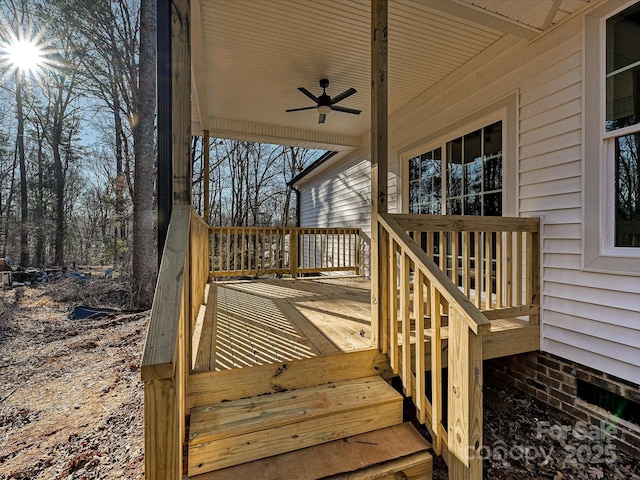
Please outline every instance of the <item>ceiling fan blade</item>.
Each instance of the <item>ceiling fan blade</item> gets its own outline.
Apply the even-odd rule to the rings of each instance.
[[[313,106],[309,107],[304,107],[292,109],[285,110],[285,112],[292,112],[306,110],[315,109],[318,107],[316,106]]]
[[[356,89],[352,88],[351,88],[336,96],[331,99],[331,105],[333,105],[356,93],[357,91]]]
[[[316,97],[304,87],[298,87],[299,92],[300,91],[315,102],[318,103],[318,98]]]
[[[361,113],[361,110],[353,109],[345,107],[335,106],[331,106],[331,109],[336,111],[353,114],[358,115]]]
[[[327,114],[319,114],[319,118],[318,123],[321,124],[325,123],[326,115]]]

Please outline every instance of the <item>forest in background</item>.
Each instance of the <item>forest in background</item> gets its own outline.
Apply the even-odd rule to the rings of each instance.
[[[135,228],[143,229],[144,238],[137,241],[137,249],[154,262],[155,220],[155,90],[144,85],[155,85],[155,0],[6,0],[0,3],[0,186],[0,258],[9,257],[14,266],[35,267],[75,264],[109,265],[136,279]],[[221,225],[292,225],[295,221],[295,197],[286,183],[323,152],[313,150],[220,139],[210,139],[210,223]],[[193,204],[201,214],[204,210],[203,139],[193,137]],[[33,66],[16,57],[16,43],[32,49],[19,52],[18,57],[36,53]],[[147,222],[135,218],[137,208]],[[150,283],[147,271],[145,283]]]

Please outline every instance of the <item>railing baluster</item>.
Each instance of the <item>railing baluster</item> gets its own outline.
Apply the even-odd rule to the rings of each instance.
[[[441,312],[441,301],[440,294],[433,284],[429,283],[429,291],[431,307],[430,311],[431,321],[431,366],[432,388],[432,401],[431,399],[432,411],[431,427],[434,434],[433,445],[436,455],[441,455],[442,449],[442,437],[439,433],[442,420],[442,351],[441,328],[442,323]]]
[[[425,360],[425,341],[424,308],[424,276],[422,270],[416,265],[414,265],[414,302],[413,307],[415,322],[415,381],[416,387],[415,398],[415,402],[418,413],[418,417],[421,423],[425,423],[426,417]]]
[[[496,232],[496,266],[495,270],[496,274],[496,308],[501,308],[504,306],[503,303],[503,251],[502,247],[503,243],[503,232]]]
[[[226,272],[228,272],[232,270],[233,266],[232,259],[233,251],[232,232],[231,228],[228,228],[226,237],[227,243],[227,252],[226,261],[227,265]]]
[[[438,232],[439,248],[439,263],[440,269],[446,273],[446,251],[445,232],[441,231]]]
[[[516,259],[515,257],[516,265],[516,287],[515,285],[516,299],[515,306],[519,306],[523,304],[523,274],[522,270],[523,256],[523,250],[522,233],[518,232],[516,235]]]
[[[406,396],[411,396],[410,384],[411,364],[410,319],[409,306],[410,302],[409,265],[409,258],[401,248],[400,279],[400,319],[402,323],[402,377],[404,388],[404,392]]]
[[[456,231],[453,232],[451,232],[451,255],[452,269],[451,278],[454,283],[458,286],[461,284],[458,280],[458,243],[459,233]]]
[[[485,238],[485,309],[491,309],[492,305],[492,275],[493,271],[492,262],[492,248],[493,244],[492,237],[492,232],[484,232]]]
[[[468,298],[470,297],[471,275],[471,232],[465,230],[464,235],[463,249],[464,247],[463,259],[464,293]]]
[[[394,374],[398,374],[398,334],[398,278],[397,245],[395,241],[390,238],[389,272],[389,293],[390,297],[389,302],[389,328],[384,330],[389,330],[389,339],[390,345],[389,349],[390,361]]]
[[[475,260],[474,258],[475,296],[475,306],[479,309],[482,303],[482,266],[483,264],[481,256],[481,246],[482,240],[480,232],[474,232]]]
[[[506,232],[506,306],[509,307],[513,306],[513,233],[509,231],[510,232]]]

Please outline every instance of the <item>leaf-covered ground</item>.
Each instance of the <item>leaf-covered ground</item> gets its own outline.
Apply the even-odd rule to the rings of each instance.
[[[556,480],[599,480],[603,479],[620,480],[625,479],[640,480],[640,461],[638,457],[619,451],[606,432],[611,425],[593,426],[572,420],[564,414],[511,387],[493,381],[488,374],[485,380],[483,409],[485,418],[483,446],[478,454],[483,458],[484,479],[525,480],[543,479]],[[447,480],[447,470],[441,458],[434,461],[434,480]]]
[[[93,320],[71,320],[67,317],[74,306],[82,304],[120,309],[126,305],[128,296],[126,285],[115,280],[96,278],[87,282],[71,279],[0,291],[0,480],[29,479],[144,479],[143,424],[143,399],[139,368],[149,313],[120,313]],[[525,394],[490,382],[485,386],[484,475],[485,479],[539,479],[562,480],[640,479],[640,460],[611,448],[611,443],[593,438],[593,432],[574,423]],[[441,459],[435,459],[434,480],[447,480],[447,471]]]
[[[148,315],[144,313],[113,314],[96,320],[71,320],[67,318],[73,306],[81,304],[117,308],[125,301],[126,289],[115,280],[97,279],[88,282],[67,279],[34,286],[0,291],[0,479],[144,479],[142,389],[139,368]]]

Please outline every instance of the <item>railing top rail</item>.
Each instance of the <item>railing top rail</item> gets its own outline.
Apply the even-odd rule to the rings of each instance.
[[[175,205],[173,209],[157,281],[145,345],[141,369],[142,380],[171,378],[175,372],[175,367],[182,291],[185,257],[189,233],[189,227],[191,216],[191,207],[187,205]]]
[[[349,234],[357,234],[361,233],[361,229],[358,227],[288,227],[266,226],[229,226],[209,225],[210,230],[225,230],[229,229],[234,230],[242,230],[255,232],[261,230],[275,230],[299,232],[313,231],[322,232],[337,232]]]
[[[380,222],[385,228],[393,239],[405,249],[412,261],[416,264],[417,269],[419,264],[429,281],[436,285],[442,296],[451,304],[457,304],[460,310],[472,331],[476,334],[490,330],[491,323],[470,301],[455,285],[447,276],[433,261],[409,236],[403,228],[395,220],[393,215],[380,213],[378,217]]]
[[[440,231],[480,231],[503,232],[528,232],[535,233],[539,231],[540,227],[540,218],[509,217],[491,217],[452,215],[427,215],[405,214],[389,214],[405,231],[417,230]]]

